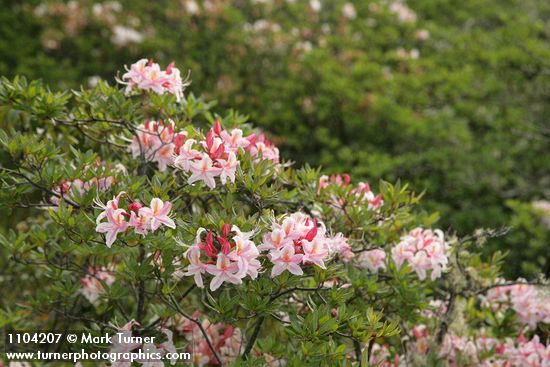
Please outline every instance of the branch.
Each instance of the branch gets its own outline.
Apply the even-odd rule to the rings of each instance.
[[[27,176],[19,171],[13,173],[22,178],[34,187],[51,195],[63,200],[70,205],[79,210],[80,206],[80,205],[60,194],[50,189],[44,187],[40,185],[32,180]]]
[[[203,336],[206,340],[208,346],[210,350],[221,367],[223,364],[214,347],[213,346],[211,341],[208,335],[204,329],[199,319],[195,319],[188,315],[182,310],[177,302],[174,298],[172,294],[169,295],[171,302],[167,302],[168,305],[177,312],[185,318],[198,326]]]
[[[248,355],[251,351],[257,338],[258,338],[261,327],[265,319],[265,316],[261,315],[256,325],[249,341],[248,342],[244,352],[241,359],[246,360],[248,357]]]
[[[144,309],[145,287],[144,280],[140,278],[138,286],[137,303],[137,310],[136,321],[141,324],[141,323],[143,317]],[[140,253],[139,256],[139,260],[140,266],[142,265],[145,257],[145,249],[143,245],[141,244],[139,249]]]

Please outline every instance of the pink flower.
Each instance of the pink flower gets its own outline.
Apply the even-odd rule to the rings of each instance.
[[[302,275],[303,271],[299,265],[304,255],[300,254],[295,254],[295,248],[291,245],[286,245],[280,250],[271,252],[271,260],[274,264],[271,274],[272,278],[280,275],[283,271],[287,270],[291,273],[295,275]]]
[[[177,102],[180,102],[183,97],[183,89],[189,84],[182,80],[180,70],[175,67],[173,62],[167,66],[165,74],[167,79],[163,85],[167,90],[167,91],[176,96]]]
[[[366,251],[361,254],[359,258],[360,264],[362,267],[366,267],[372,273],[376,273],[380,270],[385,270],[386,268],[385,262],[386,254],[384,250],[380,249],[375,249]]]
[[[180,145],[175,151],[176,155],[173,162],[174,166],[184,171],[192,173],[188,180],[189,184],[199,181],[204,181],[207,186],[212,189],[216,187],[216,183],[215,178],[219,176],[221,183],[225,185],[228,181],[235,182],[235,175],[237,167],[240,163],[237,157],[240,148],[244,148],[257,161],[259,160],[258,153],[258,146],[270,146],[265,149],[269,149],[273,155],[276,148],[268,144],[266,139],[262,136],[261,141],[256,139],[254,134],[248,137],[243,137],[243,132],[239,129],[234,129],[230,131],[224,130],[217,120],[212,128],[208,133],[203,140],[197,141],[193,139],[189,139]],[[268,153],[264,154],[265,159],[270,159]]]
[[[432,231],[416,228],[401,238],[401,242],[391,250],[393,259],[398,269],[406,260],[421,280],[425,279],[427,275],[427,271],[431,269],[431,279],[434,280],[441,276],[442,271],[446,270],[450,247],[444,240],[443,232],[439,230]]]
[[[131,227],[133,227],[135,232],[144,236],[146,235],[150,227],[150,218],[146,215],[142,214],[144,213],[137,214],[133,211],[131,212],[130,223],[129,221]]]
[[[208,155],[204,154],[201,160],[197,162],[191,164],[190,169],[192,173],[188,180],[188,183],[191,184],[197,181],[201,180],[211,189],[215,188],[216,184],[214,179],[221,171],[221,169],[213,166],[213,162]]]
[[[107,222],[98,223],[96,227],[96,231],[100,233],[106,233],[106,245],[110,248],[116,238],[118,233],[124,233],[129,226],[130,223],[126,222],[124,215],[128,215],[124,209],[114,209],[109,207],[105,209],[104,216],[99,215],[98,219],[105,217],[107,218]]]
[[[258,137],[254,135],[249,136],[248,139],[250,143],[246,148],[249,151],[250,155],[258,160],[260,156],[265,160],[270,160],[275,163],[279,163],[279,152],[278,148],[274,145],[263,134]]]
[[[303,263],[309,262],[315,264],[325,270],[325,266],[323,260],[328,254],[328,250],[326,244],[325,239],[321,238],[315,238],[311,241],[306,240],[302,242],[302,246],[304,254],[302,259]]]
[[[140,203],[136,201],[131,202],[128,206],[129,214],[127,210],[118,207],[121,196],[126,192],[121,192],[106,204],[102,204],[98,199],[94,202],[101,208],[105,210],[96,217],[96,231],[100,233],[107,233],[106,240],[107,246],[111,247],[116,238],[118,233],[124,232],[129,228],[134,228],[135,233],[145,236],[149,230],[154,231],[159,228],[162,223],[171,228],[175,228],[175,222],[167,216],[172,206],[170,202],[163,203],[161,199],[155,198],[151,201],[151,208],[146,207],[142,207]],[[107,217],[107,223],[101,221]],[[127,217],[129,217],[129,222],[125,222]]]
[[[151,201],[151,208],[144,207],[139,210],[139,214],[146,216],[150,218],[150,222],[151,230],[154,231],[159,228],[161,224],[163,224],[170,228],[176,228],[174,221],[168,216],[168,215],[173,205],[169,202],[164,202],[158,198],[153,198]]]
[[[132,326],[139,326],[139,323],[134,320],[132,320],[126,324],[118,329],[118,333],[122,333],[122,338],[113,338],[113,342],[110,351],[112,353],[124,353],[129,352],[135,349],[141,345],[138,343],[119,343],[118,340],[128,340],[132,335]]]
[[[235,244],[235,246],[232,252],[227,255],[231,260],[236,261],[239,269],[237,275],[241,277],[248,275],[253,279],[257,278],[258,271],[261,267],[261,263],[257,259],[259,252],[254,243],[247,238],[238,235],[233,237]]]
[[[81,280],[82,286],[81,294],[92,304],[96,305],[99,298],[104,289],[103,283],[110,286],[114,283],[115,279],[113,272],[109,270],[104,267],[88,267],[88,274]]]
[[[165,92],[164,83],[168,81],[168,79],[165,72],[161,70],[159,65],[155,63],[151,63],[145,70],[145,74],[143,79],[138,83],[138,87],[144,90],[151,90],[158,94],[162,94]]]
[[[161,70],[160,65],[146,59],[142,59],[131,65],[130,69],[126,68],[127,72],[122,76],[122,80],[116,80],[120,83],[126,85],[126,93],[129,94],[135,87],[146,91],[150,90],[158,94],[163,94],[167,92],[174,95],[179,103],[183,97],[183,90],[190,84],[188,80],[182,80],[180,70],[175,67],[173,63],[169,64],[166,70]]]
[[[231,262],[230,258],[222,253],[219,253],[217,258],[216,265],[208,265],[206,269],[209,273],[215,276],[210,284],[210,290],[214,291],[220,287],[222,283],[226,281],[235,284],[241,284],[242,280],[236,274],[238,270],[237,263]]]
[[[217,235],[212,231],[208,231],[203,228],[199,228],[195,239],[195,243],[185,254],[190,263],[183,275],[188,276],[195,275],[195,282],[199,287],[203,287],[202,277],[200,276],[206,272],[215,276],[210,285],[211,290],[215,290],[225,281],[235,284],[242,284],[242,279],[248,275],[253,279],[256,278],[261,267],[260,261],[258,260],[259,252],[253,241],[249,240],[255,232],[243,232],[235,225],[231,227],[228,223],[224,223],[221,233]],[[216,259],[216,265],[211,264],[205,264],[200,260],[203,253],[209,263],[212,259]],[[203,244],[201,236],[204,232],[208,232]]]
[[[187,139],[181,148],[178,156],[174,160],[174,165],[179,168],[185,171],[191,171],[191,163],[196,159],[200,159],[202,156],[200,152],[192,147],[196,144],[196,139]]]
[[[201,275],[205,273],[207,265],[201,262],[200,255],[201,251],[199,247],[195,245],[190,247],[185,253],[184,255],[189,261],[189,265],[186,269],[186,272],[182,275],[189,276],[194,276],[194,279],[197,286],[201,288],[204,288],[203,280]]]
[[[234,153],[230,152],[228,156],[227,160],[223,159],[218,159],[218,162],[221,166],[220,179],[222,184],[226,185],[227,178],[234,183],[235,181],[235,174],[236,168],[239,162],[238,162]]]
[[[391,250],[392,254],[392,258],[399,269],[406,260],[410,260],[414,256],[413,252],[407,245],[407,244],[400,243]]]
[[[141,83],[145,76],[148,60],[144,58],[139,60],[135,63],[131,65],[130,69],[124,74],[123,73],[122,79],[127,81],[126,93],[130,93],[131,89]]]
[[[259,249],[263,251],[267,250],[278,249],[282,247],[287,244],[291,244],[292,240],[286,237],[286,232],[282,229],[276,228],[271,232],[264,235],[262,245],[259,246]]]
[[[352,250],[350,245],[348,243],[348,238],[344,237],[342,233],[337,233],[333,238],[329,238],[328,245],[329,253],[334,253],[338,254],[339,259],[345,263],[350,261],[355,255]]]
[[[234,153],[237,154],[239,148],[245,148],[251,143],[247,139],[243,137],[243,131],[240,129],[233,129],[230,133],[225,130],[220,131],[220,135],[225,143],[227,148]]]

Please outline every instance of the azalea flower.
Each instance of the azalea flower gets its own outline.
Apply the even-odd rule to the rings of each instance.
[[[210,290],[214,291],[220,287],[222,283],[226,281],[235,284],[241,284],[242,280],[235,274],[238,272],[238,268],[237,263],[231,262],[230,258],[222,253],[219,253],[217,258],[216,265],[208,265],[206,269],[209,273],[215,276],[210,284]]]
[[[238,162],[234,153],[230,152],[228,156],[227,160],[223,159],[217,160],[221,166],[220,179],[222,184],[226,185],[227,177],[231,182],[235,182],[235,174],[236,168],[239,162]]]
[[[194,276],[195,284],[200,288],[204,288],[203,280],[201,275],[206,272],[206,264],[202,263],[200,259],[200,255],[201,251],[198,246],[191,246],[184,255],[189,261],[189,265],[186,270],[186,272],[182,275],[187,276]]]
[[[231,226],[227,223],[224,223],[221,233],[217,235],[212,231],[208,231],[203,228],[198,228],[194,245],[190,246],[185,255],[189,262],[189,264],[182,275],[187,276],[194,276],[196,285],[204,288],[202,276],[205,272],[215,276],[210,283],[210,289],[215,290],[225,281],[235,284],[240,284],[243,278],[249,275],[252,280],[256,278],[261,268],[261,264],[258,258],[260,254],[257,247],[251,239],[255,232],[243,232],[235,225]],[[201,236],[206,232],[207,233],[203,243]],[[205,261],[200,260],[203,254],[205,257]],[[216,265],[212,264],[212,260],[216,260]]]
[[[119,207],[121,197],[126,194],[123,190],[115,197],[106,204],[101,203],[99,199],[95,200],[96,205],[103,210],[96,219],[96,231],[100,233],[107,233],[106,240],[107,246],[110,247],[115,240],[118,233],[125,232],[128,228],[133,228],[135,233],[145,236],[149,230],[155,231],[163,224],[171,228],[176,228],[175,223],[168,215],[173,205],[169,202],[164,202],[158,198],[151,199],[151,207],[144,207],[137,201],[131,202],[128,206],[128,210]],[[106,218],[108,222],[101,222]],[[129,222],[125,221],[129,216]]]
[[[225,185],[228,181],[235,182],[235,175],[237,167],[240,163],[237,155],[242,147],[257,161],[260,159],[261,151],[265,150],[263,158],[278,162],[278,150],[262,135],[258,140],[254,134],[244,137],[241,129],[224,130],[217,120],[203,140],[187,139],[174,149],[173,163],[175,167],[191,174],[188,180],[189,184],[202,180],[211,190],[216,187],[215,177],[219,177],[221,184]]]
[[[139,212],[140,216],[145,216],[149,218],[151,230],[154,231],[158,229],[161,224],[165,225],[170,228],[176,228],[174,221],[168,216],[168,215],[173,205],[169,202],[164,202],[158,198],[153,198],[151,201],[150,208],[145,207],[140,209]]]
[[[98,302],[100,296],[104,289],[103,283],[110,286],[114,283],[115,279],[114,275],[112,271],[104,267],[88,267],[88,274],[81,280],[82,286],[81,293],[91,304],[96,305]]]
[[[113,244],[117,237],[118,233],[122,233],[126,231],[130,224],[125,220],[125,216],[128,213],[123,209],[119,209],[107,208],[104,213],[106,214],[103,216],[107,218],[107,222],[98,223],[96,227],[96,231],[100,233],[106,233],[106,244],[109,248]]]
[[[323,269],[325,269],[323,259],[327,257],[328,251],[326,243],[324,239],[316,238],[312,241],[304,241],[302,245],[304,255],[303,256],[302,261],[305,263],[310,262],[318,266]]]
[[[274,264],[274,267],[272,268],[271,277],[275,277],[279,275],[286,270],[295,275],[303,275],[303,270],[299,265],[304,255],[300,254],[295,254],[295,250],[293,246],[289,245],[285,245],[282,249],[277,251],[271,252],[271,260]]]
[[[440,277],[442,273],[447,267],[450,247],[444,240],[443,232],[439,230],[432,231],[419,228],[415,228],[406,235],[402,237],[400,243],[391,250],[393,260],[399,269],[406,261],[416,273],[421,280],[425,279],[427,275],[427,271],[431,270],[431,279],[434,280]]]
[[[359,257],[359,261],[361,266],[368,269],[372,273],[376,273],[380,270],[385,270],[386,268],[385,262],[386,256],[386,252],[381,249],[374,249],[367,251],[363,252]]]
[[[326,230],[324,224],[313,219],[304,213],[297,212],[292,214],[283,216],[280,220],[273,220],[271,232],[265,234],[263,238],[263,243],[257,248],[262,251],[269,251],[268,257],[275,266],[272,271],[272,277],[282,273],[286,268],[281,269],[281,266],[288,266],[281,259],[282,253],[288,254],[288,248],[293,247],[293,255],[299,255],[300,260],[297,264],[303,274],[303,272],[299,265],[314,265],[325,269],[325,261],[335,254],[342,254],[342,256],[350,256],[345,251],[351,252],[346,238],[340,233],[333,237],[327,237]],[[292,268],[291,272],[296,273],[297,269],[292,265],[288,265]]]
[[[131,214],[129,224],[133,227],[135,232],[144,236],[145,236],[150,228],[151,224],[150,217],[142,213],[138,214],[132,211]]]
[[[191,169],[192,175],[188,178],[188,183],[191,184],[195,182],[200,180],[204,181],[207,186],[212,189],[215,188],[216,184],[214,178],[221,173],[221,169],[213,166],[213,162],[208,155],[203,155],[201,160],[197,162],[191,164],[190,171]]]
[[[127,80],[126,87],[126,93],[129,93],[132,89],[134,87],[138,86],[141,82],[141,81],[145,79],[145,75],[148,61],[147,59],[139,59],[136,63],[132,64],[124,75],[123,73],[122,80]]]
[[[127,72],[122,76],[122,80],[118,80],[119,83],[126,85],[126,93],[129,94],[133,89],[149,90],[161,95],[167,92],[175,96],[178,103],[183,99],[183,90],[191,83],[187,80],[182,80],[180,70],[175,67],[174,63],[169,64],[166,70],[161,70],[160,65],[146,59],[142,59],[131,65],[129,69],[126,68]]]

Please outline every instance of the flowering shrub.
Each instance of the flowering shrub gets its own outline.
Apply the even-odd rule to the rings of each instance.
[[[507,203],[508,198],[526,203],[549,198],[547,113],[544,108],[549,96],[545,57],[550,51],[548,34],[540,31],[541,24],[550,22],[550,15],[545,2],[538,0],[505,3],[497,0],[464,0],[455,6],[432,0],[196,0],[136,1],[42,0],[26,4],[17,1],[6,4],[1,20],[4,47],[0,47],[0,73],[11,78],[18,74],[43,79],[56,89],[76,88],[83,83],[94,87],[101,80],[112,81],[112,74],[124,75],[121,65],[150,55],[160,66],[146,68],[162,77],[143,85],[170,95],[164,84],[170,63],[175,60],[185,80],[186,68],[193,69],[193,92],[217,101],[222,109],[234,108],[253,117],[258,125],[266,129],[288,160],[323,166],[328,173],[351,172],[354,182],[403,179],[414,191],[428,191],[423,201],[427,210],[441,212],[440,226],[465,234],[481,227],[514,226],[516,234],[490,243],[487,253],[504,247],[514,252],[516,260],[503,269],[509,277],[532,275],[544,267],[550,275],[550,266],[544,246],[549,233],[534,233],[526,218],[517,219]],[[131,87],[131,93],[157,93],[139,89],[140,78]],[[517,30],[510,41],[509,29]],[[123,82],[133,84],[129,74]],[[150,63],[142,59],[143,70]]]
[[[5,113],[0,138],[1,209],[20,222],[0,236],[2,307],[0,322],[7,330],[82,330],[98,336],[107,331],[123,333],[130,342],[77,346],[115,352],[150,351],[166,357],[175,351],[189,351],[194,365],[293,366],[380,365],[543,365],[548,364],[548,300],[546,279],[504,281],[500,272],[505,260],[500,253],[482,257],[478,248],[487,241],[504,234],[504,230],[481,230],[465,238],[436,229],[437,216],[416,207],[421,197],[399,183],[380,182],[375,189],[347,174],[324,176],[319,169],[298,166],[280,156],[276,146],[237,112],[214,112],[212,105],[190,93],[163,91],[137,81],[130,87],[99,82],[94,88],[70,92],[53,92],[40,83],[19,78],[0,81],[0,106]],[[136,341],[129,336],[155,336],[155,343]],[[129,366],[132,362],[120,357],[110,365]],[[152,362],[141,358],[132,364],[150,366]],[[155,365],[176,364],[177,360],[166,360]],[[71,350],[71,345],[61,345],[60,350]]]

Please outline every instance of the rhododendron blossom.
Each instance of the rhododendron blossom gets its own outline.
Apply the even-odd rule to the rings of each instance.
[[[535,286],[527,284],[516,284],[512,285],[505,285],[493,288],[488,291],[485,297],[482,298],[484,305],[489,307],[494,312],[511,308],[515,311],[519,321],[527,325],[532,329],[536,328],[538,323],[543,323],[550,324],[550,295],[539,289]]]
[[[155,231],[157,229],[162,225],[164,225],[170,228],[174,228],[176,227],[174,222],[168,215],[173,205],[169,202],[164,202],[158,198],[153,198],[151,201],[150,207],[141,207],[139,210],[139,216],[150,219],[150,225],[151,231]]]
[[[133,338],[133,327],[141,325],[133,319],[125,325],[117,329],[117,336],[113,337],[110,351],[113,355],[115,359],[110,366],[125,367],[130,367],[135,357],[130,358],[128,353],[140,348],[140,353],[136,352],[136,355],[143,355],[140,359],[136,359],[142,366],[149,367],[166,366],[160,359],[169,353],[173,356],[169,363],[174,366],[177,360],[174,357],[177,350],[173,342],[173,332],[167,329],[161,327],[160,331],[165,335],[166,341],[156,344],[149,342],[145,342],[141,343],[138,339]],[[145,358],[149,355],[151,358]]]
[[[184,143],[187,135],[186,131],[175,132],[175,124],[171,119],[166,122],[147,120],[145,124],[139,125],[135,130],[136,135],[127,149],[135,159],[142,157],[145,161],[157,162],[160,172],[165,171],[166,167],[173,164],[175,154],[179,154],[180,150]]]
[[[93,267],[89,266],[88,269],[88,274],[81,279],[82,287],[81,292],[84,297],[91,303],[95,305],[97,304],[100,296],[104,289],[103,283],[110,287],[114,283],[115,277],[112,271],[104,267],[98,267],[100,266]]]
[[[331,254],[336,253],[341,261],[345,262],[349,262],[355,255],[349,243],[347,238],[341,233],[337,233],[334,237],[330,238],[328,244],[329,253]]]
[[[338,195],[332,191],[330,195],[330,203],[337,208],[343,208],[348,205],[358,206],[366,204],[368,210],[375,210],[381,207],[384,203],[381,194],[376,195],[372,192],[368,183],[360,182],[354,187],[350,185],[351,179],[348,174],[339,174],[328,176],[324,175],[320,177],[318,189],[318,194],[321,194],[325,190],[332,186],[341,188],[348,189],[345,195]]]
[[[295,275],[299,275],[303,274],[302,266],[315,265],[321,268],[325,268],[325,262],[333,252],[330,250],[341,250],[333,247],[335,242],[334,238],[327,237],[325,228],[323,224],[302,213],[297,212],[272,222],[271,232],[265,234],[263,238],[263,242],[258,248],[263,251],[269,251],[268,258],[274,265],[271,276],[276,277],[286,270]],[[336,238],[336,242],[341,244],[342,238],[340,233]]]
[[[148,91],[152,91],[158,94],[170,93],[176,97],[177,102],[180,102],[183,97],[183,90],[191,83],[187,80],[182,80],[180,71],[174,65],[174,63],[169,64],[166,70],[162,70],[158,64],[146,59],[140,59],[129,67],[131,68],[126,68],[127,72],[122,76],[122,80],[117,80],[122,84],[126,84],[126,93],[129,94],[132,90],[137,89]]]
[[[361,267],[366,268],[372,273],[376,273],[380,270],[386,270],[385,258],[386,260],[386,254],[384,250],[380,249],[374,249],[372,250],[362,252],[359,256],[359,263]]]
[[[259,253],[254,242],[249,239],[253,236],[253,232],[243,232],[236,226],[231,227],[226,223],[223,227],[221,233],[217,235],[212,231],[207,232],[204,228],[200,228],[197,232],[194,244],[188,248],[184,255],[190,263],[183,274],[185,276],[193,276],[196,284],[200,288],[204,287],[202,276],[207,273],[214,276],[210,283],[210,288],[213,292],[220,287],[225,281],[234,284],[238,284],[242,283],[242,279],[248,276],[252,279],[257,278],[261,265],[258,259]],[[203,241],[202,237],[203,233],[207,233]]]
[[[541,343],[538,335],[533,336],[532,340],[527,340],[521,334],[517,339],[507,338],[503,342],[498,339],[481,335],[475,338],[459,336],[450,333],[445,336],[439,355],[444,358],[452,365],[459,365],[458,361],[464,361],[466,357],[472,364],[480,365],[488,367],[493,366],[524,366],[545,367],[550,366],[550,347]]]
[[[279,163],[279,151],[277,147],[262,134],[258,136],[253,134],[247,138],[250,144],[245,148],[255,160],[256,162],[260,160],[260,158],[273,161],[275,163]]]
[[[390,12],[396,15],[398,20],[403,23],[411,23],[416,21],[417,17],[416,13],[409,7],[407,5],[403,0],[395,0],[390,4],[389,8]]]
[[[81,196],[88,192],[88,191],[94,187],[96,188],[97,192],[104,192],[110,188],[116,181],[114,176],[102,176],[98,177],[94,177],[88,180],[79,179],[69,180],[63,180],[57,185],[52,188],[52,190],[56,195],[51,196],[50,201],[55,205],[59,205],[60,198],[67,198],[72,200],[76,195]],[[126,173],[126,168],[121,164],[117,164],[114,168],[114,172]],[[103,167],[105,168],[109,168],[109,164],[103,165],[99,159],[95,164],[95,168]],[[92,167],[86,166],[83,171],[83,174],[87,172]]]
[[[406,261],[411,267],[422,281],[427,277],[427,271],[431,269],[431,279],[434,280],[440,277],[442,272],[447,268],[450,246],[445,242],[443,232],[439,230],[424,230],[420,228],[416,228],[401,238],[401,240],[398,245],[392,248],[392,258],[399,269]]]
[[[244,345],[241,330],[230,325],[225,325],[221,323],[212,324],[209,320],[205,319],[200,322],[203,329],[204,329],[216,352],[224,365],[232,363],[240,354]],[[188,342],[187,351],[192,354],[192,359],[191,363],[195,366],[217,365],[219,364],[206,340],[200,330],[197,324],[189,320],[181,321],[181,318],[177,318],[177,330],[183,334]],[[198,320],[200,316],[200,311],[196,310],[192,315],[193,320]]]
[[[129,204],[126,209],[119,208],[119,200],[127,194],[121,191],[116,197],[104,204],[96,200],[98,207],[103,210],[96,219],[96,230],[97,232],[106,234],[106,243],[109,248],[116,239],[118,234],[126,232],[130,228],[134,228],[134,232],[145,236],[150,231],[154,232],[162,225],[172,228],[176,227],[174,221],[168,216],[172,206],[171,202],[164,202],[158,198],[151,199],[151,207],[143,207],[139,202],[134,201]],[[107,221],[102,220],[107,219]]]
[[[244,138],[242,130],[236,129],[229,131],[223,129],[217,120],[202,142],[194,139],[190,139],[184,142],[181,148],[177,150],[173,162],[174,166],[191,174],[188,179],[189,185],[202,180],[211,190],[216,187],[215,177],[219,177],[221,184],[225,185],[228,181],[235,182],[235,175],[237,167],[241,162],[236,158],[240,149],[244,149],[257,161],[260,155],[264,159],[268,159],[278,163],[278,150],[270,145],[263,135],[258,140],[254,134]]]

